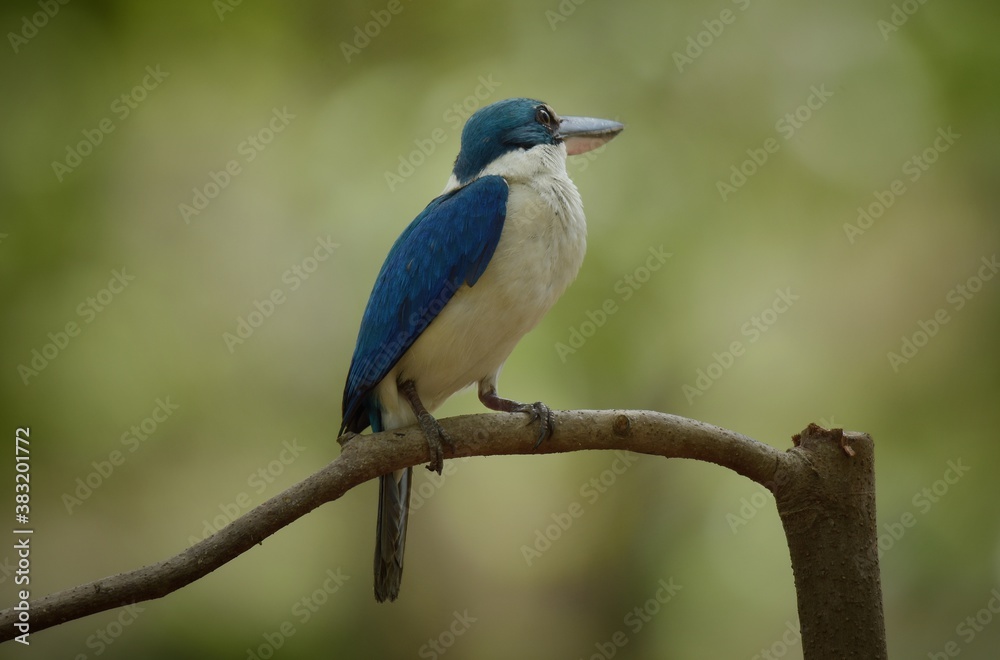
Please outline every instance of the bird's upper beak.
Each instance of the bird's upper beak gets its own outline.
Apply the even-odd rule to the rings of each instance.
[[[596,118],[567,116],[562,118],[554,136],[564,139],[568,155],[575,155],[582,154],[601,146],[613,138],[624,129],[624,125],[615,121]]]

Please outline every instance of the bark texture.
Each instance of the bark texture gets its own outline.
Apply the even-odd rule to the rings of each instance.
[[[789,545],[795,580],[805,659],[887,657],[876,545],[873,442],[867,435],[829,431],[813,425],[795,437],[797,446],[785,452],[729,430],[657,411],[604,411],[555,411],[555,434],[535,450],[536,428],[526,425],[520,414],[484,414],[440,420],[456,447],[445,449],[445,458],[616,449],[669,457],[708,461],[730,469],[769,488],[775,495]],[[383,474],[429,461],[428,446],[417,427],[371,435],[342,437],[342,454],[319,471],[241,516],[217,533],[164,561],[54,593],[31,602],[29,623],[31,633],[106,610],[164,596],[203,577],[324,503],[336,500],[353,487]],[[18,636],[19,611],[9,608],[0,612],[0,642]]]

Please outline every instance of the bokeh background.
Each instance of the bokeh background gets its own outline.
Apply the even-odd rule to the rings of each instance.
[[[991,265],[998,250],[998,7],[977,2],[846,2],[816,7],[787,1],[422,3],[409,1],[257,3],[203,0],[175,3],[17,1],[3,7],[0,264],[4,494],[13,499],[13,429],[32,427],[32,594],[39,595],[166,558],[245,507],[264,501],[334,459],[342,389],[363,307],[382,259],[400,230],[444,187],[468,111],[511,95],[543,98],[561,113],[619,118],[628,129],[606,148],[569,164],[588,211],[590,247],[579,280],[508,361],[500,385],[507,396],[564,408],[637,408],[673,412],[731,428],[783,448],[809,421],[869,432],[876,438],[882,565],[890,654],[898,658],[941,657],[950,641],[964,658],[996,658],[999,646],[1000,531],[997,502],[1000,282]],[[85,618],[32,636],[30,649],[6,644],[3,657],[75,658],[436,657],[461,658],[801,658],[789,557],[772,498],[751,482],[712,465],[585,451],[569,455],[459,460],[440,481],[419,470],[402,596],[393,606],[373,603],[370,577],[376,502],[373,482],[316,511],[204,579],[161,600]],[[584,513],[529,562],[524,551],[576,501]],[[13,603],[12,548],[4,542],[2,562],[3,605]],[[445,404],[441,417],[483,410],[469,391]],[[576,330],[591,335],[570,354],[557,350]],[[654,601],[662,580],[681,587],[665,605]],[[609,299],[616,311],[594,326],[583,325]],[[280,301],[266,317],[254,311],[277,290]],[[258,327],[236,344],[240,318]],[[646,264],[660,248],[672,256]]]

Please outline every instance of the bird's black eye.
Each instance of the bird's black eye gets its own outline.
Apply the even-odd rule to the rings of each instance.
[[[539,106],[536,111],[536,121],[545,126],[551,128],[556,124],[554,114],[545,106]]]

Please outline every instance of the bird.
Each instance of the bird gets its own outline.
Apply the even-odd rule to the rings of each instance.
[[[539,425],[535,448],[553,433],[553,414],[543,402],[523,403],[499,396],[497,387],[500,370],[519,340],[537,324],[576,277],[585,254],[586,226],[581,197],[566,170],[567,157],[597,149],[620,133],[625,125],[613,120],[559,115],[547,103],[527,98],[508,98],[484,106],[471,115],[462,129],[459,152],[445,187],[405,229],[391,247],[376,279],[361,321],[344,391],[340,434],[392,430],[418,424],[428,444],[431,459],[428,468],[441,474],[444,446],[453,442],[431,413],[452,395],[475,385],[481,402],[491,410],[527,414],[529,424]],[[396,600],[400,589],[408,518],[412,467],[380,476],[373,591],[377,602]]]

